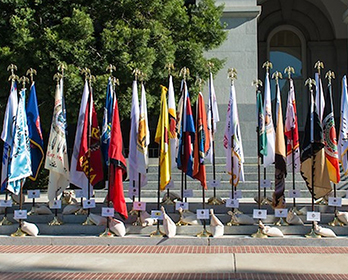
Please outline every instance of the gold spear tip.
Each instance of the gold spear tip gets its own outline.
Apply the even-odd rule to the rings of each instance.
[[[25,84],[29,82],[29,79],[27,77],[23,76],[19,79],[20,84],[21,82],[23,86],[23,88],[25,88]]]
[[[106,71],[109,71],[110,75],[112,75],[113,71],[116,71],[116,66],[115,66],[111,64],[110,64],[106,67]]]
[[[228,74],[227,78],[230,79],[232,80],[230,81],[235,81],[233,80],[237,79],[237,70],[234,68],[228,68],[227,72]]]
[[[262,86],[262,81],[259,79],[255,80],[252,81],[252,86],[255,86],[257,88],[261,86]]]
[[[188,78],[190,76],[190,72],[189,68],[185,67],[183,67],[180,71],[179,76],[182,76],[185,81],[187,75]]]
[[[273,64],[269,61],[266,61],[262,66],[262,68],[266,68],[267,72],[268,70],[273,68]]]
[[[323,62],[322,62],[319,60],[315,63],[314,68],[318,69],[318,72],[320,72],[321,67],[323,70],[324,66]]]
[[[333,71],[329,70],[325,75],[325,79],[326,78],[330,79],[328,80],[335,79],[335,73]]]
[[[310,90],[314,84],[315,87],[316,83],[315,80],[311,78],[308,78],[305,82],[305,86],[308,85],[309,87]]]
[[[288,78],[291,79],[291,74],[294,74],[295,72],[294,68],[290,66],[288,66],[284,69],[284,73],[288,74]]]
[[[65,62],[61,62],[57,65],[59,66],[57,68],[59,72],[60,70],[63,76],[64,74],[64,70],[68,69],[67,68],[67,64]]]
[[[168,75],[170,75],[172,70],[176,69],[174,68],[174,64],[172,63],[166,63],[164,67],[164,69],[168,70]]]
[[[7,71],[9,71],[13,72],[15,69],[17,72],[17,66],[15,64],[11,64],[7,67]]]
[[[84,74],[85,76],[85,80],[86,80],[89,78],[87,77],[91,75],[91,72],[89,68],[85,67],[86,68],[81,69],[81,74]]]

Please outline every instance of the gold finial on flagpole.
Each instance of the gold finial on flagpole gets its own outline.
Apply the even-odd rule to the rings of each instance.
[[[209,69],[209,72],[211,72],[211,70],[214,66],[214,63],[210,61],[209,61],[207,65]]]
[[[116,71],[116,66],[115,66],[111,64],[109,64],[106,69],[106,71],[109,71],[110,75],[110,77],[113,77],[113,71]]]
[[[141,74],[141,71],[137,68],[135,68],[132,73],[133,75],[134,73],[135,79],[137,81]]]
[[[196,86],[197,84],[201,93],[202,90],[202,85],[205,84],[205,81],[197,75],[195,83]]]
[[[322,68],[323,70],[324,66],[323,62],[322,62],[319,60],[315,63],[314,68],[316,68],[318,71],[319,76],[320,74],[320,69]]]
[[[92,87],[92,83],[96,81],[96,77],[95,76],[90,74],[88,78],[90,87]]]
[[[313,88],[311,87],[316,85],[316,84],[315,80],[311,78],[308,78],[305,82],[305,86],[309,85],[308,86],[310,91],[312,89]]]
[[[328,80],[329,84],[331,84],[332,79],[335,79],[335,73],[333,71],[329,70],[325,75],[325,78],[329,79]]]
[[[234,68],[228,68],[227,72],[228,74],[227,78],[231,80],[231,85],[235,82],[233,81],[237,79],[237,70]]]
[[[23,76],[19,79],[20,84],[21,82],[24,90],[26,83],[30,82],[29,81],[29,79],[27,77]]]
[[[281,72],[275,71],[272,75],[272,79],[275,79],[277,86],[279,82],[278,80],[283,78]]]
[[[64,72],[67,68],[67,64],[64,62],[60,62],[57,68],[58,70],[59,71],[60,71],[62,76],[64,77]]]
[[[165,69],[169,70],[168,71],[168,75],[171,75],[171,71],[175,69],[174,66],[174,64],[172,63],[169,63],[165,64]]]
[[[294,68],[290,66],[289,66],[284,69],[284,73],[286,73],[287,74],[289,79],[291,79],[291,74],[294,74],[295,72]]]
[[[185,82],[186,80],[190,75],[190,73],[189,68],[185,67],[183,67],[180,71],[179,76],[182,76],[184,80]]]
[[[81,74],[84,74],[85,76],[85,80],[88,80],[89,78],[90,75],[91,77],[91,72],[89,68],[86,67],[81,70]]]
[[[63,76],[61,73],[57,72],[55,75],[54,73],[53,80],[56,80],[57,81],[57,85],[58,85],[60,80]]]
[[[144,72],[140,71],[139,75],[139,79],[141,83],[143,83],[147,76]]]
[[[270,71],[268,70],[273,68],[273,64],[269,61],[266,61],[262,66],[262,68],[266,68],[266,72],[268,72]]]
[[[34,75],[37,75],[37,71],[35,69],[31,68],[29,68],[26,73],[26,75],[30,75],[31,84],[32,83],[34,82]]]
[[[252,83],[252,86],[255,86],[258,91],[259,87],[263,87],[261,86],[263,85],[261,80],[257,79],[258,80],[254,80]]]
[[[7,71],[11,71],[11,75],[9,76],[8,80],[13,80],[11,81],[18,80],[19,80],[19,77],[16,75],[14,73],[15,69],[17,72],[17,66],[13,64],[11,64],[7,67]]]

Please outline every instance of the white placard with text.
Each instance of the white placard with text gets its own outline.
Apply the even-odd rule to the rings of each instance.
[[[271,188],[271,181],[268,179],[262,179],[260,182],[260,187],[263,188]]]
[[[267,210],[263,209],[253,209],[253,218],[256,219],[266,219],[267,217]]]
[[[288,214],[288,209],[284,208],[281,209],[280,207],[279,209],[275,209],[274,211],[275,217],[284,218],[286,218]]]
[[[145,211],[146,209],[146,202],[141,202],[142,201],[138,202],[133,202],[133,209],[139,211]]]
[[[50,204],[50,208],[53,209],[61,209],[61,205],[62,201],[60,200],[55,200]]]
[[[196,212],[197,210],[196,215],[197,213],[197,219],[207,219],[211,218],[209,216],[209,209],[197,209]]]
[[[320,212],[315,212],[309,211],[311,212],[307,212],[307,221],[315,221],[319,222],[320,220]]]
[[[288,193],[288,197],[291,198],[297,198],[301,197],[301,195],[300,190],[296,189],[291,189],[293,190],[289,190]]]
[[[12,207],[12,200],[10,199],[6,200],[0,200],[0,207]]]
[[[163,215],[162,211],[158,210],[152,210],[151,213],[151,218],[161,220],[163,220]]]
[[[114,215],[114,208],[108,207],[102,207],[102,216],[105,217],[113,217]]]
[[[178,209],[181,208],[184,210],[188,210],[189,208],[189,203],[185,202],[176,202],[176,210],[180,210]]]
[[[185,189],[187,190],[183,190],[183,194],[184,198],[188,198],[193,197],[193,190],[191,189]]]
[[[36,198],[40,198],[40,190],[28,190],[28,198],[31,199]]]
[[[18,220],[21,219],[27,219],[27,210],[15,210],[14,213],[14,219]]]
[[[341,207],[342,205],[342,198],[338,197],[329,197],[328,200],[328,205],[331,206]]]
[[[215,188],[213,187],[217,188],[221,186],[221,181],[216,179],[214,180],[210,180],[208,184],[210,188]]]
[[[83,200],[83,207],[84,209],[88,209],[95,208],[95,200],[93,199],[87,199]]]
[[[226,199],[226,207],[229,208],[239,208],[239,203],[238,199]]]

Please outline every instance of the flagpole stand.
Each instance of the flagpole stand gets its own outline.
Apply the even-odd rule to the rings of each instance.
[[[37,215],[36,210],[36,206],[32,206],[31,210],[29,211],[27,215]]]
[[[204,228],[203,231],[200,232],[195,235],[198,237],[211,237],[212,235],[211,233],[206,230],[206,228]]]
[[[1,221],[0,220],[0,225],[12,225],[12,222],[8,220],[8,219],[5,215]]]
[[[138,215],[138,212],[140,211],[136,210],[133,209],[129,211],[129,215],[134,216],[134,215]]]
[[[259,226],[257,232],[251,235],[252,238],[268,238],[268,237],[264,232],[263,234],[262,228],[262,224],[260,220],[259,222]]]
[[[177,221],[176,226],[186,226],[189,224],[185,222],[183,220],[183,213],[185,212],[189,212],[186,210],[180,210],[181,208],[179,210],[180,218],[178,222]]]
[[[212,205],[220,205],[225,204],[225,201],[222,199],[218,197],[211,197],[210,199],[209,197],[207,204]]]
[[[279,220],[274,223],[274,225],[279,226],[288,226],[289,225],[284,218],[280,217]]]
[[[98,236],[100,237],[104,237],[109,238],[114,237],[114,233],[111,232],[109,228],[106,228],[106,230]]]
[[[337,216],[335,216],[333,220],[334,221],[329,222],[328,225],[331,226],[344,226],[344,222],[343,224],[342,222],[338,220]]]
[[[298,215],[304,215],[304,213],[296,208],[295,206],[293,209],[294,213],[296,213]]]
[[[75,215],[87,215],[87,211],[85,209],[81,208],[76,212],[75,211]]]
[[[238,222],[234,221],[233,217],[232,216],[230,222],[229,222],[225,225],[230,226],[239,226],[240,224]]]
[[[166,197],[165,198],[161,203],[161,205],[175,205],[175,202],[168,196]]]
[[[268,197],[264,197],[261,202],[261,205],[271,205],[272,203],[272,202]]]
[[[151,233],[150,232],[150,237],[155,238],[160,238],[165,236],[165,232],[164,234],[161,230],[160,232],[159,225],[159,221],[156,222],[158,223],[156,227],[156,231],[155,231]]]
[[[17,232],[12,233],[11,236],[12,237],[22,237],[27,236],[27,233],[23,232],[21,228],[19,226],[17,230],[15,231]]]
[[[95,225],[93,221],[91,219],[89,215],[86,220],[84,220],[86,221],[81,224],[84,226]]]
[[[317,234],[313,228],[312,228],[310,232],[304,236],[307,238],[321,238],[321,235]]]
[[[135,222],[132,223],[133,226],[142,226],[142,223],[140,217],[138,216]]]
[[[59,226],[63,224],[64,223],[60,220],[59,220],[57,216],[54,216],[53,220],[47,224],[50,226]]]

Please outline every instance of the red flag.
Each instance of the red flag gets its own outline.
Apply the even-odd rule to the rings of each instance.
[[[123,181],[126,176],[126,161],[123,154],[123,147],[122,134],[120,124],[119,114],[118,107],[118,101],[116,100],[114,104],[112,125],[111,130],[110,142],[108,154],[110,163],[109,186],[109,195],[108,199],[113,202],[113,206],[116,212],[120,213],[126,220],[128,217],[128,213],[125,200],[123,188]]]
[[[86,108],[85,118],[80,147],[78,159],[79,159],[76,169],[79,171],[83,171],[90,182],[93,187],[98,183],[103,180],[104,176],[103,172],[102,157],[100,146],[100,132],[98,124],[97,115],[94,106],[91,93],[90,94],[90,99],[87,103]],[[88,142],[89,139],[88,135],[90,135],[90,146]],[[89,113],[91,109],[92,114]]]
[[[207,124],[207,116],[203,97],[202,93],[199,93],[197,102],[196,125],[196,129],[194,149],[194,159],[193,178],[198,179],[203,187],[207,190],[206,176],[206,172],[204,162],[204,158],[210,147],[210,136]]]

